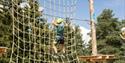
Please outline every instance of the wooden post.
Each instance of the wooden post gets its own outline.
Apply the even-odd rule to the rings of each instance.
[[[91,41],[92,47],[92,55],[97,55],[97,51],[96,38],[96,30],[93,16],[94,14],[94,9],[93,5],[94,1],[93,0],[89,0],[89,5],[90,15],[90,19],[91,31],[92,43]]]

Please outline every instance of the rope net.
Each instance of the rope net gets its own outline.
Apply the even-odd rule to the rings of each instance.
[[[12,6],[10,7],[12,7],[10,12],[11,12],[13,20],[13,38],[12,51],[10,59],[10,63],[79,63],[78,54],[78,49],[81,50],[81,48],[79,42],[83,42],[82,41],[78,26],[72,26],[74,20],[71,18],[75,18],[75,12],[76,8],[77,0],[38,0],[11,0]],[[52,49],[51,43],[54,41],[55,41],[55,37],[56,33],[54,32],[53,27],[51,24],[53,18],[60,18],[65,19],[68,26],[64,26],[64,39],[65,49],[65,53],[58,52],[57,54],[54,53]],[[57,48],[59,48],[59,46],[57,43]],[[79,47],[78,45],[79,43]]]

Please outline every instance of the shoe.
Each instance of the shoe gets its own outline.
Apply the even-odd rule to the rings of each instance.
[[[55,58],[59,58],[57,54],[55,54],[51,55]]]
[[[62,51],[63,55],[66,51],[65,50],[67,49],[63,48]]]
[[[59,55],[60,57],[65,58],[65,57],[64,53],[58,53],[58,57]]]
[[[61,53],[60,57],[64,58],[66,57],[62,54]]]

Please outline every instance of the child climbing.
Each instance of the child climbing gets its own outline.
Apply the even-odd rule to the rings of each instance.
[[[53,48],[56,54],[58,51],[59,51],[60,52],[65,53],[64,40],[64,25],[66,25],[65,20],[61,18],[56,18],[58,19],[54,19],[52,22],[53,26],[54,26],[54,30],[56,34],[55,38],[56,38],[52,45]],[[59,49],[60,50],[57,50],[56,44],[60,45],[59,46]],[[56,41],[56,42],[55,43],[55,41]]]
[[[121,30],[121,34],[120,35],[123,40],[125,40],[125,28],[124,26]]]

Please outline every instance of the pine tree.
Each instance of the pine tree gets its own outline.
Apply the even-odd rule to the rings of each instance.
[[[51,29],[50,28],[51,25],[48,22],[47,24],[47,20],[43,18],[40,17],[42,16],[41,14],[38,10],[39,6],[38,1],[32,0],[31,0],[28,2],[21,0],[14,0],[12,1],[6,0],[2,1],[0,1],[0,4],[3,5],[3,8],[0,8],[0,10],[4,10],[2,11],[0,11],[0,31],[0,46],[4,46],[9,48],[8,51],[7,56],[0,58],[0,63],[8,63],[10,58],[15,62],[17,61],[16,59],[18,58],[18,62],[20,63],[24,62],[25,63],[30,61],[31,62],[39,62],[34,59],[41,60],[40,63],[46,63],[42,61],[50,61],[53,59],[47,54],[43,54],[45,53],[49,53],[50,51],[50,44],[54,39],[55,32]],[[82,42],[82,40],[79,29],[78,27],[75,27],[75,31],[70,24],[68,22],[69,26],[65,26],[65,33],[64,31],[65,37],[65,42],[66,50],[67,48],[66,54],[68,54],[67,58],[64,60],[68,61],[77,62],[77,59],[76,53],[81,49],[77,49],[79,48],[82,48],[81,44]],[[27,5],[26,7],[20,6],[22,2],[23,4],[24,2],[28,4]],[[11,49],[13,42],[13,37],[14,39],[14,49]],[[11,58],[10,56],[12,52],[11,50],[15,51],[14,52],[12,56]],[[12,30],[13,31],[14,31],[14,38],[13,35]],[[72,54],[69,54],[73,52],[76,52]],[[76,59],[76,60],[72,61],[74,59]],[[32,2],[36,1],[35,2],[35,3]],[[14,25],[14,27],[13,26],[11,25]],[[14,30],[12,29],[14,28]],[[29,58],[30,56],[30,60]],[[61,59],[60,61],[62,61]],[[14,24],[13,23],[14,21]],[[18,57],[17,56],[18,54]],[[34,60],[31,60],[32,59]],[[67,60],[68,59],[70,60]]]
[[[46,57],[46,55],[42,54],[46,52],[45,45],[44,47],[45,43],[49,42],[48,38],[49,34],[50,34],[48,28],[49,30],[48,24],[47,24],[45,19],[39,17],[41,16],[41,15],[39,11],[38,12],[39,6],[38,1],[32,0],[28,1],[30,2],[24,1],[20,1],[16,0],[12,2],[14,3],[13,4],[14,8],[12,10],[14,11],[13,16],[14,14],[13,18],[15,23],[14,22],[15,27],[13,28],[15,28],[14,32],[15,30],[14,40],[16,45],[13,47],[18,47],[19,45],[19,48],[14,48],[14,53],[12,59],[14,62],[18,61],[20,63],[25,62],[23,63],[28,62],[39,62],[34,59],[40,60],[40,62],[44,61]],[[22,3],[26,3],[26,8],[25,5],[21,7],[21,5]],[[19,55],[19,57],[15,57],[14,54]],[[24,58],[26,59],[23,59]],[[19,60],[16,60],[17,59]]]
[[[112,10],[108,9],[104,9],[102,13],[98,16],[97,21],[98,22],[97,25],[97,40],[98,48],[98,52],[102,54],[114,54],[116,56],[122,57],[124,52],[125,51],[121,50],[123,45],[122,42],[121,37],[120,39],[119,33],[120,31],[118,18],[114,18],[114,15]],[[117,59],[116,61],[113,62],[117,63]],[[125,62],[122,60],[120,60],[121,62],[122,63],[122,61]],[[118,59],[120,59],[119,57]]]
[[[9,10],[11,6],[10,2],[9,4],[10,1],[6,0],[0,0],[0,47],[7,47],[8,49],[7,48],[7,53],[3,56],[0,58],[0,63],[8,63],[11,51],[10,52],[11,47],[10,49],[12,43],[12,39],[13,41],[12,36],[12,21],[11,17],[12,19],[10,12],[10,10]]]

